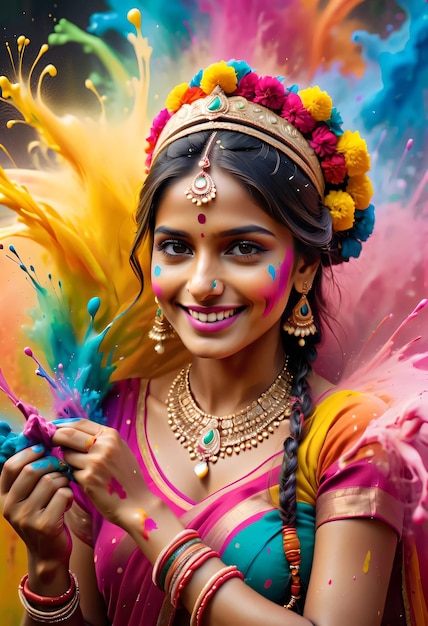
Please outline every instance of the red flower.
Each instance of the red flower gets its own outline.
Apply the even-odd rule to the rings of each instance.
[[[242,77],[239,83],[237,88],[233,94],[237,96],[241,96],[250,101],[254,101],[256,86],[259,80],[257,74],[250,72]]]
[[[301,132],[304,134],[311,132],[315,126],[316,122],[303,105],[300,97],[293,92],[289,92],[286,97],[282,107],[281,116]]]
[[[326,182],[334,184],[339,184],[343,182],[345,177],[347,173],[346,163],[344,155],[336,152],[330,157],[328,157],[321,161],[321,165]]]
[[[182,105],[186,104],[190,104],[202,98],[205,98],[206,96],[205,92],[199,87],[189,87],[189,88],[182,97],[181,104]]]
[[[335,153],[337,144],[337,136],[329,130],[329,127],[325,124],[321,124],[313,130],[312,138],[308,140],[309,143],[319,157],[322,158],[326,156],[331,156]]]
[[[281,110],[285,99],[284,85],[275,77],[266,76],[259,78],[255,88],[255,96],[253,101],[266,107],[272,110]]]

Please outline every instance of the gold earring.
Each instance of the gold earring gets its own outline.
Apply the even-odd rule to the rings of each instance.
[[[283,326],[284,331],[299,338],[298,344],[302,347],[305,345],[305,336],[314,335],[317,331],[312,312],[307,296],[311,286],[308,288],[306,281],[303,286],[301,297],[293,309],[290,316]]]
[[[153,326],[148,335],[150,339],[156,341],[154,349],[159,354],[163,354],[165,349],[164,342],[175,337],[176,335],[173,328],[163,315],[163,311],[159,305],[157,298],[154,299],[157,305],[157,309]]]

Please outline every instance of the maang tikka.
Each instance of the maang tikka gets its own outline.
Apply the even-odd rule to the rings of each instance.
[[[218,131],[214,131],[211,135],[206,145],[206,147],[202,156],[197,165],[202,169],[196,174],[189,187],[185,191],[185,196],[198,206],[208,203],[216,197],[216,186],[211,176],[206,171],[210,166],[209,154]]]
[[[156,341],[154,349],[159,354],[163,354],[165,341],[174,338],[176,335],[175,330],[164,316],[164,315],[156,297],[155,300],[157,307],[154,323],[152,328],[148,334],[149,338]]]
[[[311,286],[308,287],[307,282],[305,282],[302,290],[301,297],[293,309],[291,314],[287,321],[283,325],[283,330],[289,334],[299,337],[298,343],[302,348],[305,344],[305,337],[307,336],[316,334],[317,330],[310,305],[307,296]]]

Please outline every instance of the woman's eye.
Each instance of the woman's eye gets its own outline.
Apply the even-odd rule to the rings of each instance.
[[[250,242],[243,241],[235,243],[228,251],[228,254],[245,257],[250,257],[258,254],[264,250],[262,247]]]
[[[184,243],[180,241],[172,240],[166,240],[156,245],[156,249],[168,256],[175,256],[190,255],[191,251],[189,247]]]

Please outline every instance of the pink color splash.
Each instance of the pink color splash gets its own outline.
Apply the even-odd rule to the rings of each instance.
[[[108,492],[111,495],[115,493],[119,496],[120,499],[126,499],[127,495],[125,491],[118,481],[113,476],[107,486]]]
[[[148,516],[144,509],[139,508],[137,511],[141,523],[142,529],[142,535],[145,540],[149,540],[149,532],[157,529],[158,528],[156,523],[153,519]]]

